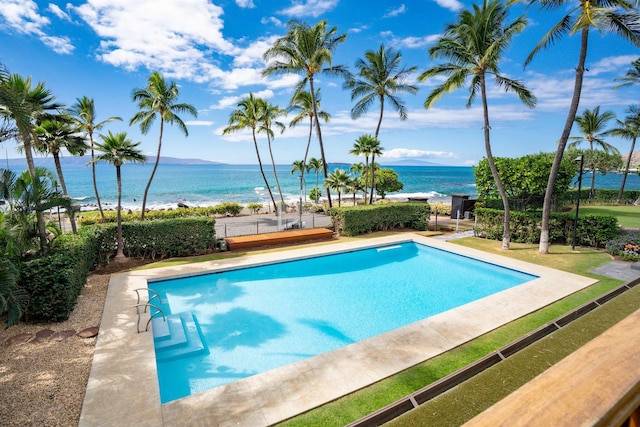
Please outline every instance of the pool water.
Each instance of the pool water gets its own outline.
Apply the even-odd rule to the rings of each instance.
[[[155,319],[153,325],[161,399],[164,403],[320,354],[412,323],[534,279],[534,276],[420,244],[410,242],[401,244],[228,271],[172,280],[150,282],[148,286],[161,295],[161,307],[169,322]]]

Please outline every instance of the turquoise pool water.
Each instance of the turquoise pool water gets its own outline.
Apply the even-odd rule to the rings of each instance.
[[[531,280],[535,276],[411,242],[401,244],[228,271],[172,280],[150,282],[148,286],[161,295],[160,307],[169,321],[154,320],[154,335],[161,399],[164,403],[320,354],[409,324]]]

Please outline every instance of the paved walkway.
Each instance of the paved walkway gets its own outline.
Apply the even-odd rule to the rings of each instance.
[[[619,261],[615,260],[589,271],[592,273],[622,280],[630,281],[640,277],[640,262],[633,263],[626,261]]]

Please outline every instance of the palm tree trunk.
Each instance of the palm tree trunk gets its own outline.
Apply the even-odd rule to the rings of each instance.
[[[369,204],[373,204],[373,196],[375,188],[375,156],[376,155],[372,154],[371,171],[371,191]],[[382,123],[384,108],[384,97],[380,95],[380,113],[378,123],[376,128],[375,137],[377,141],[378,139],[379,131]]]
[[[309,77],[310,92],[312,99],[312,106],[315,119],[317,135],[318,135],[319,145],[321,154],[321,158],[323,162],[323,170],[324,178],[326,181],[328,174],[328,170],[327,163],[324,151],[323,143],[320,124],[317,118],[317,108],[316,103],[315,92],[313,84],[313,77]],[[328,201],[328,207],[331,209],[332,205],[330,189],[327,187],[326,189]]]
[[[46,226],[43,213],[40,208],[40,200],[34,200],[35,206],[40,248],[43,253],[47,251],[48,243],[47,241]],[[24,150],[28,168],[32,181],[35,182],[38,178],[36,174],[36,167],[33,159],[32,148],[30,138],[33,136],[28,132],[24,132],[22,135]],[[33,135],[35,141],[35,135]]]
[[[262,175],[263,179],[271,200],[275,210],[276,208],[276,203],[274,198],[269,184],[263,168],[255,134],[255,130],[256,129],[252,128],[253,139],[257,157],[259,164],[260,171]]]
[[[283,198],[279,181],[277,174],[276,167],[271,147],[271,140],[269,135],[267,132],[268,147],[272,165],[274,175],[278,192],[280,197],[281,203],[281,205],[283,208],[287,206],[286,205]]]
[[[503,202],[504,218],[503,229],[502,250],[509,250],[510,246],[510,209],[506,191],[500,177],[498,169],[492,154],[490,139],[490,128],[488,108],[485,81],[485,75],[481,73],[481,89],[484,120],[484,130],[485,148],[489,165],[495,182]]]
[[[57,174],[59,179],[62,190],[64,196],[68,198],[68,194],[65,183],[59,158],[59,153],[54,151],[53,156]],[[74,216],[75,212],[74,213],[73,207],[70,207],[67,213],[69,218],[73,234],[77,234],[77,229]]]
[[[154,164],[151,175],[145,189],[143,199],[142,205],[141,220],[145,220],[146,203],[148,195],[149,190],[160,160],[162,142],[164,118],[161,115],[160,124],[160,131],[159,138],[158,147],[155,164]]]
[[[91,151],[91,159],[92,179],[94,191],[98,207],[101,217],[101,222],[106,222],[106,220],[102,207],[97,186],[96,177],[94,158],[95,157],[94,148],[94,143],[92,133],[89,134],[90,139]]]
[[[592,175],[591,177],[590,196],[589,194],[590,199],[596,198],[595,197],[595,183],[596,169],[594,166],[591,171]]]
[[[617,204],[620,204],[622,199],[626,182],[627,176],[629,172],[631,159],[634,151],[636,140],[635,136],[632,140],[630,151],[628,156],[623,174],[621,185],[618,195],[617,200]]]
[[[541,233],[539,247],[539,253],[547,254],[549,250],[549,232],[551,208],[555,183],[563,157],[566,146],[577,112],[580,100],[583,79],[588,46],[588,41],[589,29],[583,29],[581,35],[581,45],[578,64],[576,68],[576,75],[572,99],[562,135],[558,143],[558,145],[550,173],[544,199],[542,215]]]
[[[122,194],[121,187],[121,170],[120,166],[116,166],[117,184],[118,197],[117,202],[117,231],[116,235],[117,245],[117,250],[115,258],[120,259],[125,258],[123,247],[123,235],[122,231],[121,210],[121,198]]]

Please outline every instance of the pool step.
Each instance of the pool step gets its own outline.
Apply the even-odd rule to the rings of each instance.
[[[199,325],[196,316],[190,312],[183,312],[166,316],[166,321],[160,317],[152,319],[152,328],[157,361],[167,361],[183,357],[193,356],[199,354],[208,354],[208,349],[202,338]]]

